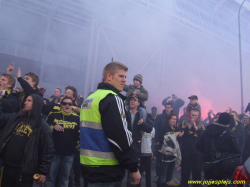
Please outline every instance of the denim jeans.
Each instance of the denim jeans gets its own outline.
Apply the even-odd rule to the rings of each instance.
[[[110,182],[106,183],[88,183],[88,187],[114,187],[115,186],[115,182]]]
[[[171,180],[172,180],[173,176],[174,169],[175,165],[175,161],[169,162],[165,162],[161,161],[160,170],[160,174],[158,180],[158,182],[162,184]],[[166,177],[166,182],[165,180]]]
[[[44,187],[55,187],[55,184],[57,176],[59,177],[58,185],[61,187],[68,187],[69,180],[69,176],[73,161],[74,157],[74,155],[69,156],[65,156],[57,155],[55,154],[53,158],[51,163],[50,172],[46,179],[46,181]]]
[[[147,110],[146,112],[145,108],[141,107],[138,107],[138,111],[140,114],[140,119],[144,119],[142,118],[146,119],[143,121],[146,122],[147,114]]]

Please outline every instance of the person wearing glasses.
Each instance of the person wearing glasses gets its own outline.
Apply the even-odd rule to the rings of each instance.
[[[181,126],[181,133],[183,130],[184,134],[181,138],[181,151],[182,157],[181,178],[181,186],[185,187],[189,186],[188,182],[190,179],[191,172],[192,174],[192,180],[198,181],[201,180],[202,164],[203,164],[202,155],[196,148],[196,144],[201,136],[205,130],[205,126],[203,121],[196,122],[200,115],[200,110],[196,109],[198,108],[194,108],[190,111],[189,115],[186,120],[183,120]],[[198,185],[196,186],[200,186],[202,185]]]
[[[72,108],[75,113],[80,113],[80,108],[79,108],[80,106],[76,88],[72,86],[69,86],[65,87],[65,90],[64,97],[67,96],[72,99],[73,108],[72,106]],[[60,104],[61,100],[59,103],[56,103],[52,102],[48,104],[43,106],[43,108],[42,112],[44,115],[48,115],[53,112],[56,112],[61,110],[61,106]],[[62,96],[61,99],[63,98]]]
[[[61,111],[53,112],[48,116],[47,121],[53,131],[53,137],[55,149],[55,154],[52,160],[50,171],[49,175],[48,175],[45,183],[45,187],[55,187],[53,186],[67,187],[69,182],[69,176],[70,172],[73,162],[74,157],[75,149],[77,145],[77,141],[79,140],[79,128],[80,118],[76,113],[72,111],[73,103],[74,100],[68,96],[64,96],[60,103]],[[56,179],[58,177],[58,183],[56,186]]]

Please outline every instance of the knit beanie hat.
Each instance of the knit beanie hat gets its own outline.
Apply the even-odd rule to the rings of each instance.
[[[138,81],[142,84],[143,80],[143,76],[140,74],[138,74],[134,76],[133,80],[137,80]]]
[[[223,112],[225,113],[221,113],[218,120],[218,123],[224,125],[229,125],[230,123],[231,118],[229,113]]]

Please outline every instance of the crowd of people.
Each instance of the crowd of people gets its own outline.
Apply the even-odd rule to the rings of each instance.
[[[84,186],[93,187],[105,186],[110,187],[121,187],[121,183],[127,171],[127,186],[141,186],[141,173],[145,173],[146,187],[151,187],[151,160],[156,157],[156,183],[158,187],[169,186],[179,186],[188,187],[188,180],[201,180],[203,170],[205,179],[209,180],[230,179],[236,167],[243,164],[250,157],[250,121],[247,113],[250,109],[248,104],[244,114],[239,114],[230,108],[225,112],[215,114],[210,109],[207,118],[203,120],[201,116],[201,106],[198,101],[198,95],[192,95],[188,97],[190,101],[183,110],[183,115],[179,115],[180,108],[184,106],[185,102],[174,94],[163,99],[162,104],[164,108],[161,114],[157,112],[157,107],[152,107],[150,112],[146,112],[146,102],[149,98],[149,93],[143,85],[143,77],[140,73],[133,77],[133,84],[126,85],[126,74],[128,69],[124,64],[117,62],[111,62],[104,67],[102,81],[95,92],[90,92],[88,97],[84,100],[83,96],[78,96],[77,89],[73,86],[67,86],[63,94],[61,88],[55,88],[54,94],[48,98],[43,98],[46,89],[39,87],[39,77],[33,72],[26,73],[22,79],[22,69],[18,68],[16,77],[12,74],[14,67],[11,63],[8,67],[6,73],[2,73],[0,79],[0,135],[1,187],[31,187],[34,179],[38,183],[44,183],[44,187],[58,187],[80,186],[81,176],[84,180]],[[181,171],[181,180],[172,177],[177,166]],[[17,80],[20,84],[21,88],[14,87]],[[219,165],[213,163],[217,160],[222,160]],[[126,92],[125,96],[121,94],[122,91]]]

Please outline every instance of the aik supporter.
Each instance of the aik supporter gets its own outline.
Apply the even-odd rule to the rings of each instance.
[[[24,79],[21,76],[21,69],[19,66],[17,74],[17,79],[20,84],[22,88],[21,92],[18,92],[14,94],[13,95],[17,97],[19,102],[19,106],[23,105],[23,104],[25,100],[23,98],[28,94],[34,94],[38,95],[42,97],[42,95],[39,90],[37,86],[38,86],[39,81],[39,77],[34,73],[33,72],[29,72],[25,74]],[[9,70],[7,70],[9,74],[12,74],[14,67]],[[7,68],[10,68],[11,64],[10,66]]]
[[[4,115],[5,114],[9,113],[13,113],[17,112],[18,108],[18,100],[17,98],[13,96],[12,91],[15,85],[15,79],[13,76],[6,73],[2,73],[0,79],[0,101]]]
[[[242,163],[246,163],[244,162],[249,158],[250,154],[250,121],[249,116],[245,115],[244,114],[242,121],[243,127],[244,125],[245,135],[245,145],[244,150],[242,156]]]
[[[245,145],[245,132],[243,124],[239,121],[237,112],[233,111],[232,112],[232,108],[229,108],[229,113],[231,116],[230,127],[229,125],[230,130],[234,133],[236,140],[237,145],[241,153],[243,153]]]
[[[78,99],[77,93],[77,89],[74,87],[72,86],[69,86],[65,87],[65,89],[64,97],[66,96],[71,98],[72,100],[73,105],[72,110],[77,113],[80,113],[80,108],[78,108],[79,106],[77,101]],[[61,110],[61,106],[60,103],[57,103],[53,102],[51,103],[50,103],[46,105],[44,105],[42,112],[45,115],[47,115],[53,112],[56,112]]]
[[[39,177],[37,181],[39,183],[44,183],[47,174],[48,175],[52,157],[53,157],[54,147],[52,137],[52,133],[47,123],[44,122],[42,118],[41,113],[43,102],[42,98],[35,94],[25,96],[24,108],[18,114],[6,115],[0,115],[0,127],[4,129],[0,138],[0,155],[3,160],[4,166],[2,169],[3,173],[1,174],[2,180],[1,187],[32,187],[33,183],[33,175],[37,173]]]
[[[188,187],[188,182],[190,179],[191,172],[192,174],[192,180],[201,180],[202,164],[202,155],[196,148],[196,144],[201,136],[205,129],[204,123],[200,120],[196,125],[196,122],[199,116],[200,112],[198,109],[194,108],[190,111],[190,115],[189,117],[190,121],[186,120],[185,119],[182,123],[181,130],[185,132],[181,139],[181,150],[182,158],[181,179],[181,186],[186,187]],[[198,184],[197,184],[196,186],[202,186]]]
[[[132,147],[132,136],[127,127],[127,123],[125,114],[125,110],[123,102],[125,98],[120,92],[122,91],[126,80],[126,73],[128,69],[125,65],[118,62],[111,62],[104,67],[103,74],[103,82],[98,85],[97,91],[90,95],[83,104],[82,107],[80,116],[81,124],[80,147],[80,153],[81,151],[80,159],[82,166],[82,172],[83,178],[89,182],[88,187],[104,186],[109,187],[113,187],[116,181],[120,181],[124,178],[125,168],[131,172],[135,182],[131,182],[135,185],[139,183],[141,176],[138,170],[138,160]]]
[[[134,95],[129,98],[130,102],[129,103],[129,110],[126,114],[126,118],[128,122],[128,129],[132,132],[132,136],[133,140],[132,147],[135,149],[136,155],[137,156],[141,158],[142,154],[141,155],[141,150],[142,134],[145,132],[149,133],[152,131],[153,127],[153,125],[150,119],[148,117],[145,123],[143,118],[142,120],[140,117],[141,116],[140,113],[139,108],[141,104],[141,102],[138,96],[136,95]],[[149,176],[147,171],[147,182],[146,187],[150,186],[151,180],[150,182],[151,174]],[[128,187],[132,186],[129,181],[133,178],[129,177],[131,176],[130,172],[128,175],[127,186]],[[140,186],[142,185],[138,185],[138,187]]]
[[[239,147],[238,149],[236,141],[234,134],[230,131],[229,126],[231,119],[230,114],[226,113],[221,113],[218,120],[218,123],[214,123],[208,126],[204,134],[202,134],[199,140],[196,145],[196,147],[203,155],[203,160],[204,176],[206,180],[218,180],[227,179],[227,178],[231,179],[234,171],[237,166],[241,164],[239,158],[231,158],[235,156],[240,155]],[[217,160],[224,160],[220,162],[216,163],[218,164],[211,163]],[[219,186],[214,184],[213,186]],[[220,185],[221,187],[225,185]]]
[[[176,124],[177,122],[177,117],[175,114],[171,113],[167,118],[165,125],[161,128],[159,140],[157,143],[161,149],[160,151],[159,149],[160,154],[158,158],[160,158],[160,168],[159,177],[157,183],[157,187],[161,187],[166,186],[165,181],[168,186],[179,186],[180,182],[175,178],[173,180],[173,174],[175,166],[175,162],[178,166],[179,165],[181,160],[181,155],[179,145],[177,138],[183,136],[184,132],[184,131],[179,132],[179,129]]]
[[[72,111],[73,100],[70,97],[66,96],[62,99],[61,103],[61,111],[51,113],[46,120],[53,130],[53,137],[55,148],[55,154],[52,160],[50,171],[50,173],[45,183],[45,187],[54,187],[57,176],[59,180],[59,185],[57,186],[63,187],[67,187],[69,182],[69,176],[73,161],[74,158],[75,148],[77,144],[77,140],[79,139],[78,130],[79,132],[79,123],[80,121],[79,116]]]

